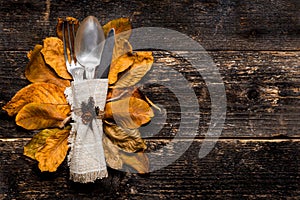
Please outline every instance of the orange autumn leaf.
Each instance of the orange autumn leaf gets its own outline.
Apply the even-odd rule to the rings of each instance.
[[[31,82],[39,82],[52,83],[57,85],[61,87],[65,87],[70,86],[70,82],[69,80],[65,80],[61,78],[47,65],[46,64],[40,51],[43,47],[40,45],[36,45],[34,49],[34,50],[27,54],[30,60],[30,61],[26,67],[25,71],[25,75],[27,79]]]
[[[36,159],[39,163],[39,169],[42,171],[46,171],[53,172],[57,170],[58,166],[62,163],[65,158],[67,154],[68,148],[68,138],[70,130],[68,129],[61,130],[59,129],[54,129],[46,140],[45,143],[41,149],[35,153],[35,157]]]
[[[147,101],[146,98],[146,96],[142,93],[138,87],[134,86],[133,87],[127,88],[110,88],[108,91],[107,96],[107,100],[108,100],[112,101],[109,99],[119,97],[121,94],[122,98],[129,97],[133,97]]]
[[[68,116],[70,112],[70,106],[68,105],[42,104],[44,103],[30,103],[26,105],[17,113],[16,120],[17,125],[18,125],[28,130],[43,129],[43,128],[56,127],[61,127],[64,125],[64,121]]]
[[[112,78],[112,82],[114,82],[112,86],[109,87],[114,88],[121,88],[130,87],[138,83],[145,75],[151,68],[152,65],[154,61],[152,54],[152,52],[137,52],[135,53],[130,55],[126,55],[122,56],[118,59],[116,61],[120,60],[122,57],[122,59],[119,64],[113,65],[113,63],[111,67],[112,72],[110,72],[108,79]],[[127,62],[130,63],[129,60],[132,61],[130,60],[134,59],[133,63],[125,72],[121,74],[119,70],[125,68],[122,64]],[[115,77],[118,77],[118,79],[115,83]],[[123,65],[125,66],[129,65],[127,64],[128,65]]]
[[[113,28],[115,29],[115,33],[117,37],[121,37],[126,39],[128,40],[130,36],[132,27],[129,18],[119,18],[108,22],[108,23],[103,26],[103,29],[105,37],[107,37],[109,31]]]
[[[125,128],[134,129],[139,127],[144,124],[149,122],[154,115],[153,111],[150,107],[148,103],[140,99],[133,97],[129,98],[125,98],[117,101],[113,101],[106,104],[105,110],[105,114],[104,118],[109,119],[114,119],[118,125]]]
[[[43,44],[43,48],[41,51],[42,55],[43,54],[45,61],[49,66],[53,68],[56,73],[56,74],[62,78],[71,80],[73,78],[72,77],[67,70],[64,55],[63,41],[58,38],[54,37],[50,37],[45,39]]]
[[[134,87],[133,87],[131,92],[129,94],[132,96],[130,97],[134,97],[140,99],[141,99],[148,103],[151,107],[156,109],[161,112],[162,111],[161,108],[156,105],[145,95],[138,89],[140,88]],[[117,89],[112,89],[115,90]],[[126,96],[125,94],[124,96]]]
[[[64,90],[56,85],[48,83],[38,82],[39,83],[34,83],[27,86],[23,88],[15,94],[15,96],[2,108],[7,111],[8,115],[12,116],[18,113],[26,104],[34,102],[37,103],[61,104],[66,104],[67,106],[67,102],[66,99],[64,95]]]
[[[142,152],[134,153],[128,153],[120,151],[120,155],[122,160],[124,164],[132,168],[137,171],[137,172],[142,174],[147,173],[148,173],[150,169],[149,168],[149,162],[148,158],[146,154]]]
[[[136,152],[141,150],[145,150],[147,147],[144,141],[141,137],[140,133],[138,129],[131,129],[121,128],[121,127],[114,124],[109,124],[105,123],[104,126],[104,131],[106,135],[111,141],[114,144],[118,146],[123,150],[127,152]]]
[[[120,57],[116,60],[111,63],[111,65],[108,78],[109,80],[109,84],[111,85],[115,83],[118,79],[119,74],[130,68],[130,66],[132,66],[135,60],[135,57],[131,54],[126,54]]]

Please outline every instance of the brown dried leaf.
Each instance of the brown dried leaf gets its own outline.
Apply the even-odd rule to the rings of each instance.
[[[130,36],[131,32],[130,30],[132,29],[131,23],[129,18],[117,18],[119,19],[115,19],[109,22],[103,26],[103,30],[106,38],[107,36],[109,31],[113,28],[115,29],[115,35],[116,33],[117,37],[121,37],[128,40]]]
[[[105,156],[106,161],[109,167],[113,168],[114,169],[121,169],[123,164],[123,163],[120,157],[119,150],[118,146],[114,145],[108,137],[104,134],[103,137],[102,142],[103,140],[103,145]]]
[[[34,50],[27,54],[30,60],[30,61],[26,67],[25,71],[25,75],[28,80],[32,82],[41,82],[52,83],[57,85],[60,87],[64,88],[71,85],[69,80],[65,80],[61,78],[48,66],[46,64],[41,53],[40,52],[42,48],[42,46],[40,45],[36,45],[34,49]]]
[[[149,162],[148,158],[146,154],[142,152],[134,153],[128,153],[120,151],[121,158],[124,164],[132,168],[137,171],[137,172],[142,174],[150,172],[149,171]]]
[[[123,73],[114,84],[115,85],[109,86],[112,88],[121,88],[130,87],[136,84],[144,77],[146,73],[150,70],[154,60],[152,54],[152,52],[136,52],[134,55],[134,62],[130,69]],[[113,75],[116,72],[112,72]]]
[[[53,127],[61,127],[64,125],[63,122],[70,112],[70,106],[68,105],[56,105],[52,104],[34,103],[30,103],[26,105],[19,111],[19,112],[16,117],[16,124],[28,130],[41,129]]]
[[[119,57],[129,52],[132,52],[132,48],[128,40],[131,34],[131,26],[130,19],[128,18],[118,18],[120,19],[116,19],[109,22],[103,26],[103,30],[106,37],[107,37],[108,32],[113,28],[115,29],[115,43],[113,55],[112,60],[112,62],[116,60]]]
[[[118,125],[125,128],[134,129],[139,127],[144,124],[149,122],[154,115],[154,114],[148,103],[140,99],[133,97],[129,98],[125,98],[117,101],[113,101],[106,104],[105,110],[105,114],[104,118],[109,119],[114,119]]]
[[[62,104],[66,104],[67,106],[67,102],[64,94],[64,90],[56,85],[49,83],[45,83],[42,82],[38,83],[34,83],[27,86],[17,92],[10,102],[9,102],[2,108],[8,112],[8,115],[12,116],[18,113],[22,107],[29,103],[35,102],[36,103]]]
[[[43,146],[40,150],[36,152],[35,157],[38,162],[39,160],[39,167],[41,171],[47,171],[52,172],[56,171],[58,166],[62,163],[65,158],[67,154],[68,148],[68,138],[70,130],[68,129],[61,130],[59,129],[54,129],[54,130],[46,140],[44,145]]]
[[[115,40],[115,44],[112,58],[112,62],[113,62],[121,56],[122,56],[128,53],[132,53],[132,47],[127,39],[118,37],[116,37]]]
[[[114,84],[118,79],[119,72],[120,73],[121,73],[130,68],[130,66],[132,66],[135,60],[135,57],[131,54],[127,54],[120,57],[116,60],[112,62],[110,69],[108,78],[109,80],[109,84]]]
[[[53,68],[57,75],[64,79],[72,80],[72,77],[67,70],[64,55],[63,41],[58,38],[54,37],[50,37],[45,39],[43,44],[43,48],[41,51],[41,52],[43,55],[46,63]]]
[[[147,147],[144,141],[141,137],[140,133],[138,129],[126,129],[116,125],[115,124],[105,123],[104,126],[104,131],[106,135],[111,141],[111,142],[119,147],[123,150],[127,152],[135,152],[143,150],[145,150]]]

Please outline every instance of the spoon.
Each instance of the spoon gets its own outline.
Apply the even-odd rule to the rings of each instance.
[[[96,67],[100,64],[102,51],[103,51],[105,38],[103,30],[98,20],[93,16],[88,16],[83,20],[78,29],[76,34],[75,41],[75,53],[77,62],[85,68],[85,73],[86,79],[93,79],[94,77]]]

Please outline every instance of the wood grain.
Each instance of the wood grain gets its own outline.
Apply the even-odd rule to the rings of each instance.
[[[300,137],[300,95],[299,91],[300,81],[300,53],[297,51],[291,51],[287,52],[281,51],[262,51],[258,52],[240,51],[210,51],[209,54],[216,64],[223,79],[226,91],[227,101],[227,117],[222,137],[276,137],[280,136],[295,137]],[[171,79],[175,80],[178,76],[182,75],[191,83],[199,103],[201,121],[199,125],[199,131],[198,136],[204,136],[207,130],[210,121],[211,107],[210,96],[205,83],[198,71],[187,62],[180,57],[176,56],[176,52],[172,53],[157,51],[154,52],[155,62],[153,68],[148,74],[146,78],[149,82],[156,82],[161,73],[166,73],[169,68],[173,69],[179,73],[168,73],[169,79],[159,80],[160,83],[168,82]],[[165,127],[158,133],[149,133],[161,137],[172,137],[177,133],[178,125],[181,117],[180,112],[180,106],[190,105],[188,101],[183,105],[179,105],[174,95],[169,88],[153,84],[140,86],[146,94],[156,103],[167,109],[167,121],[162,120],[163,118],[162,114],[156,113],[156,117],[153,121],[152,126],[156,126]],[[26,57],[26,51],[6,51],[0,57],[3,63],[0,67],[0,74],[1,106],[5,105],[17,91],[29,83],[24,76],[24,69],[28,61]],[[32,136],[32,133],[21,129],[15,126],[14,118],[8,117],[4,111],[1,111],[0,128],[6,131],[0,132],[0,137],[25,137]],[[185,88],[180,89],[184,94]]]
[[[23,147],[34,133],[16,126],[13,117],[8,117],[4,111],[0,110],[0,199],[160,199],[299,199],[300,193],[299,155],[300,145],[300,89],[300,2],[296,0],[247,0],[243,1],[233,0],[174,0],[134,1],[114,0],[94,1],[22,0],[6,1],[0,0],[0,106],[5,105],[17,91],[29,83],[24,76],[24,70],[28,61],[26,55],[37,43],[41,43],[45,37],[54,36],[57,17],[73,16],[81,20],[88,15],[94,15],[104,24],[113,19],[121,17],[131,17],[134,28],[143,27],[159,27],[168,28],[185,34],[201,44],[216,64],[223,79],[226,91],[227,103],[227,115],[222,134],[213,150],[203,160],[197,157],[210,122],[211,106],[210,95],[201,74],[183,58],[174,53],[154,50],[155,63],[147,78],[154,81],[168,66],[183,75],[190,83],[198,99],[200,112],[200,121],[196,138],[189,149],[175,162],[167,167],[144,176],[111,170],[108,179],[98,181],[94,184],[76,184],[68,180],[68,168],[65,161],[56,173],[40,173],[36,163],[22,155]],[[142,135],[147,138],[148,150],[162,156],[178,154],[175,147],[165,152],[157,150],[172,140],[177,135],[181,119],[180,106],[189,106],[189,101],[179,106],[177,98],[168,88],[153,84],[140,87],[152,100],[167,110],[166,115],[158,112],[148,128],[143,128]],[[192,141],[188,128],[181,132],[181,137],[174,143],[179,144],[185,140]],[[170,78],[177,79],[178,73],[170,74]],[[175,41],[184,47],[184,41]],[[153,162],[154,167],[163,163]]]
[[[201,140],[194,141],[190,148],[175,162],[167,167],[143,176],[135,174],[114,171],[110,170],[110,175],[108,179],[98,181],[94,184],[74,184],[68,180],[68,168],[65,162],[56,173],[40,173],[36,166],[36,163],[22,156],[22,147],[28,140],[0,141],[1,148],[0,183],[0,199],[55,199],[59,198],[70,199],[79,199],[83,198],[96,199],[110,198],[117,199],[197,199],[201,198],[210,199],[222,198],[239,199],[271,198],[275,197],[279,199],[285,198],[296,199],[300,194],[300,184],[299,158],[300,140],[283,141],[279,140],[275,141],[221,140],[217,143],[215,148],[206,158],[198,159],[198,152],[202,144]],[[163,140],[148,142],[154,149],[163,146],[169,141]],[[170,149],[171,152],[161,155],[169,155],[169,153],[179,153],[174,149]]]
[[[102,24],[119,17],[126,17],[133,16],[133,27],[160,27],[169,28],[186,34],[200,43],[206,50],[300,50],[300,40],[298,36],[300,28],[300,15],[299,11],[300,5],[299,1],[295,0],[267,0],[247,1],[225,0],[203,0],[199,1],[189,0],[182,1],[176,0],[171,2],[167,0],[159,1],[141,1],[135,0],[130,2],[122,0],[113,1],[109,0],[103,1],[77,1],[73,0],[65,2],[45,0],[43,1],[25,0],[17,0],[15,1],[1,1],[0,13],[1,13],[0,23],[2,39],[1,38],[0,49],[13,50],[26,50],[37,42],[50,35],[54,35],[54,29],[57,18],[67,16],[74,16],[82,20],[86,16],[93,15],[100,19]]]

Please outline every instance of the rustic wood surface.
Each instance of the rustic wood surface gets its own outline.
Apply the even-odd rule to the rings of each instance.
[[[33,133],[16,126],[13,118],[7,116],[4,111],[0,110],[0,199],[177,199],[300,199],[300,166],[299,161],[300,137],[300,2],[296,0],[268,0],[246,1],[230,0],[140,1],[134,0],[129,2],[117,0],[93,1],[63,1],[45,0],[41,1],[27,0],[1,1],[0,3],[0,106],[5,105],[17,91],[29,83],[24,76],[24,71],[27,61],[26,53],[46,37],[55,36],[55,26],[57,17],[72,16],[82,19],[90,14],[96,16],[103,24],[118,17],[132,17],[133,27],[147,27],[151,26],[169,28],[185,34],[197,41],[206,49],[218,68],[225,84],[227,100],[227,115],[222,134],[215,147],[205,158],[199,159],[198,154],[210,121],[210,97],[204,81],[188,62],[170,52],[154,51],[155,63],[148,78],[154,80],[157,74],[161,73],[164,66],[171,67],[184,75],[191,84],[198,98],[201,119],[197,136],[189,149],[175,162],[167,167],[144,176],[111,170],[109,178],[85,185],[72,183],[68,179],[68,168],[65,161],[56,173],[40,173],[36,163],[22,155],[23,147],[29,140]],[[155,103],[162,105],[167,109],[167,120],[162,122],[163,116],[158,113],[151,125],[164,127],[159,133],[147,140],[150,152],[166,144],[176,135],[180,121],[180,106],[171,92],[165,88],[157,85],[142,88]],[[170,154],[176,153],[176,149],[170,149]]]

